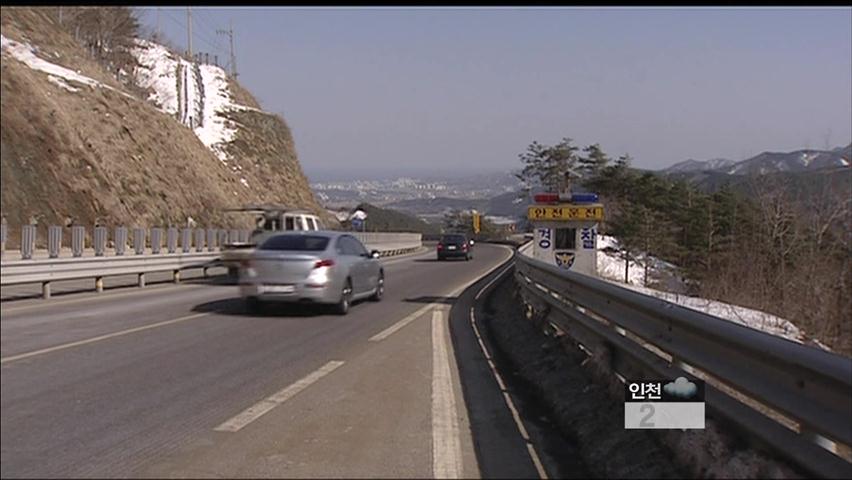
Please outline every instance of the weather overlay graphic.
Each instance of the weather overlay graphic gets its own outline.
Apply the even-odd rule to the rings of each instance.
[[[654,380],[628,381],[625,385],[625,429],[705,429],[705,405],[704,400],[705,386],[702,380],[679,377],[674,380]]]

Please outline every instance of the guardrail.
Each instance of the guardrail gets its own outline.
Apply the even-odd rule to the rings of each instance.
[[[103,277],[110,276],[135,274],[138,278],[138,286],[145,287],[145,273],[172,271],[174,283],[180,283],[180,272],[185,269],[196,268],[209,268],[218,257],[219,253],[187,253],[171,255],[167,254],[137,256],[91,257],[69,258],[42,260],[26,260],[3,262],[0,277],[3,286],[33,283],[42,283],[42,297],[51,298],[50,286],[52,281],[74,280],[94,278],[96,291],[101,292],[103,288]]]
[[[530,247],[526,246],[515,255],[515,278],[525,302],[537,313],[578,342],[594,356],[602,356],[615,372],[623,378],[634,380],[685,377],[706,380],[707,414],[740,431],[816,476],[834,478],[852,478],[852,464],[835,454],[838,448],[848,449],[852,443],[852,359],[800,344],[630,290],[599,279],[560,269],[522,254]]]
[[[136,227],[129,229],[123,226],[114,227],[111,232],[107,227],[97,226],[92,229],[77,225],[66,228],[55,226],[47,226],[47,236],[46,249],[36,249],[37,225],[26,225],[21,227],[20,250],[7,251],[6,246],[8,234],[6,224],[2,224],[2,245],[0,253],[4,262],[11,257],[17,257],[23,260],[36,260],[50,258],[96,256],[94,257],[122,256],[129,252],[135,255],[188,253],[194,249],[196,252],[221,250],[222,244],[247,241],[251,232],[247,230],[215,228],[211,227],[205,228],[148,228]],[[63,234],[66,229],[70,231],[70,248],[63,247]]]
[[[222,245],[234,242],[248,242],[251,232],[247,230],[209,228],[205,229],[177,228],[133,228],[132,233],[132,255],[127,250],[129,230],[125,227],[115,227],[113,237],[113,248],[107,249],[108,231],[105,227],[95,227],[92,231],[90,248],[86,247],[85,241],[89,232],[82,226],[71,227],[71,249],[62,248],[62,227],[48,227],[48,250],[36,250],[36,227],[28,225],[23,227],[21,233],[21,249],[18,253],[20,260],[9,260],[5,252],[0,271],[0,286],[41,283],[43,298],[51,298],[51,282],[67,280],[94,279],[96,292],[103,291],[103,277],[133,274],[138,275],[138,286],[145,286],[145,273],[172,271],[174,282],[179,283],[181,269],[204,268],[205,276],[208,268],[221,265]],[[369,248],[379,250],[384,257],[414,251],[422,245],[420,234],[402,233],[353,233]],[[2,239],[4,251],[7,232],[3,223]]]
[[[397,233],[375,232],[351,232],[357,238],[370,250],[378,250],[382,256],[390,256],[410,252],[422,246],[422,235],[418,233]]]

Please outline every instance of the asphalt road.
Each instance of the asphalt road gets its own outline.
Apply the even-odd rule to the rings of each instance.
[[[384,260],[387,290],[383,302],[358,302],[344,318],[315,309],[270,309],[259,315],[247,314],[235,288],[217,281],[65,296],[61,298],[5,302],[0,308],[0,356],[2,360],[2,454],[1,477],[351,477],[516,476],[537,478],[549,467],[536,466],[533,444],[523,438],[485,360],[478,341],[459,330],[473,326],[451,319],[451,306],[463,290],[468,298],[491,277],[482,278],[511,257],[508,247],[478,244],[473,261],[436,262],[433,252]],[[472,365],[459,375],[459,362]]]

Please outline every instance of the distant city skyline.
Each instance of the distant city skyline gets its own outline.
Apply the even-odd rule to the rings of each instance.
[[[533,140],[550,145],[569,135],[581,147],[597,142],[613,157],[629,152],[638,168],[660,169],[683,160],[721,158],[739,161],[764,151],[834,148],[852,143],[852,8],[389,8],[213,8],[193,7],[193,50],[218,55],[221,65],[227,61],[227,37],[216,31],[233,24],[240,82],[271,112],[282,114],[292,129],[301,165],[313,182],[338,174],[343,178],[370,178],[387,171],[390,176],[504,171],[520,167],[518,156]],[[186,13],[183,7],[145,7],[141,17],[145,28],[159,29],[175,48],[186,48]]]

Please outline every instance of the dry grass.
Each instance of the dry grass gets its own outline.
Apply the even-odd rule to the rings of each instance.
[[[19,225],[27,223],[32,216],[38,218],[40,225],[63,224],[68,217],[88,226],[95,222],[147,226],[181,225],[189,215],[202,225],[232,225],[237,218],[221,210],[251,202],[268,201],[287,203],[327,215],[316,202],[299,165],[290,130],[281,118],[246,111],[235,115],[242,126],[231,152],[243,170],[238,174],[230,170],[202,144],[190,129],[143,101],[107,90],[77,85],[79,92],[69,92],[49,82],[46,74],[31,69],[4,53],[0,65],[2,121],[0,128],[0,166],[2,170],[2,213],[10,224],[10,243],[14,245]],[[72,36],[62,30],[44,8],[3,8],[0,17],[3,36],[38,46],[38,56],[117,88],[122,87],[78,45]],[[258,106],[249,93],[236,87],[238,102],[251,106]],[[249,182],[249,189],[240,183],[241,176]]]

